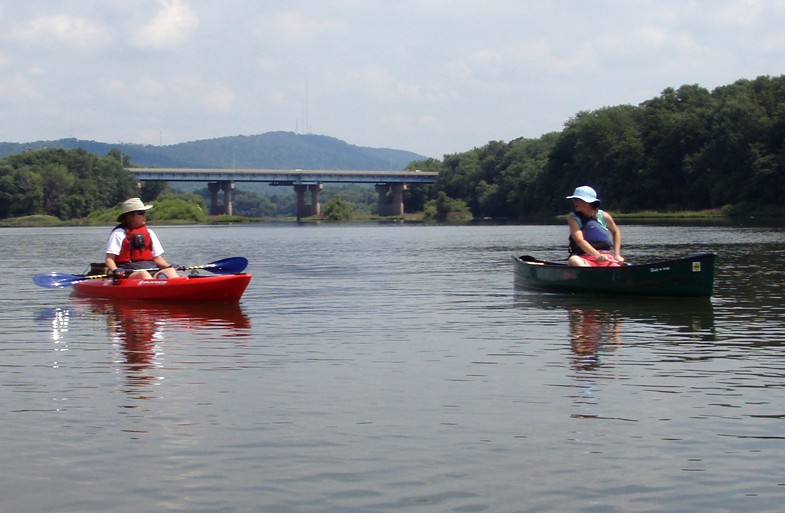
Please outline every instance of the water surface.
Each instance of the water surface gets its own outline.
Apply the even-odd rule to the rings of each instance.
[[[565,512],[780,511],[785,492],[785,411],[781,400],[784,374],[783,230],[760,228],[623,226],[626,258],[633,262],[711,250],[719,254],[715,296],[709,300],[605,297],[533,293],[513,287],[512,255],[525,253],[548,259],[564,259],[567,229],[562,226],[252,226],[228,227],[157,227],[170,262],[196,265],[235,255],[248,256],[253,280],[239,306],[136,305],[71,298],[68,291],[37,288],[30,278],[39,271],[82,272],[90,261],[100,261],[107,228],[2,229],[0,237],[8,268],[0,279],[0,397],[4,451],[0,489],[0,510],[19,512],[164,512],[353,512],[412,511]]]

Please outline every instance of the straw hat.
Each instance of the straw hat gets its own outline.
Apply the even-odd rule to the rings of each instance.
[[[124,215],[130,212],[147,210],[153,208],[153,205],[146,205],[138,198],[131,198],[121,203],[121,212],[117,219],[119,223]]]

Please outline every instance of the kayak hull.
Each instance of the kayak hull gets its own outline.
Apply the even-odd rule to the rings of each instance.
[[[544,262],[529,256],[513,257],[516,283],[528,288],[537,290],[582,293],[605,293],[650,296],[710,297],[713,291],[714,276],[716,255],[712,253],[701,253],[680,258],[637,265],[625,265],[618,267],[571,267],[562,263]]]
[[[182,301],[239,302],[251,279],[251,274],[238,274],[209,276],[195,275],[177,277],[164,280],[154,279],[108,279],[86,280],[73,284],[73,294],[78,297],[82,297],[123,300],[170,301]]]

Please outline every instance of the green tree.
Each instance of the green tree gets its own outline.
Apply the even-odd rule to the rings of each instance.
[[[148,211],[148,216],[151,221],[184,221],[196,223],[201,223],[207,221],[207,214],[203,205],[196,203],[191,195],[177,195],[169,193],[161,196],[153,203],[155,208]]]
[[[275,216],[276,212],[276,207],[271,201],[258,192],[236,190],[232,196],[233,213],[234,215],[258,218]]]
[[[698,198],[698,204],[702,203],[702,198],[708,197],[707,193],[701,191],[702,186],[697,183],[698,175],[687,176],[690,162],[708,141],[714,100],[708,90],[697,85],[685,85],[676,90],[667,87],[658,97],[643,103],[641,107],[640,126],[644,155],[644,159],[637,186],[641,192],[636,199],[639,209],[677,209],[690,204]]]
[[[637,174],[643,162],[643,151],[636,119],[637,107],[621,106],[600,109],[592,112],[582,112],[567,123],[552,152],[541,180],[540,189],[543,194],[542,202],[553,213],[567,208],[563,198],[576,187],[582,185],[591,185],[599,191],[604,199],[610,200],[611,204],[622,207],[622,201],[633,207],[638,196],[630,197],[631,185],[637,181]]]
[[[155,207],[147,211],[148,221],[159,222],[164,221],[169,222],[173,221],[182,222],[201,223],[207,220],[206,208],[204,198],[195,194],[184,194],[166,193],[150,203]],[[98,210],[92,213],[89,217],[92,222],[114,223],[121,212],[120,202],[110,208]]]
[[[52,215],[64,219],[85,217],[93,211],[113,205],[136,194],[136,182],[133,176],[122,167],[117,159],[97,156],[82,150],[47,149],[36,151],[29,151],[7,157],[0,162],[0,195],[12,198],[9,208],[3,209],[6,216],[22,216],[38,214]]]
[[[142,185],[139,197],[142,201],[149,202],[154,200],[163,194],[171,192],[171,189],[168,182],[164,181],[145,181]]]
[[[435,199],[428,201],[425,206],[424,215],[424,219],[432,221],[465,220],[472,218],[472,214],[467,204],[463,200],[451,198],[442,191],[439,191]]]
[[[505,216],[515,218],[536,216],[540,211],[539,205],[541,201],[536,186],[548,161],[551,152],[558,138],[559,134],[555,132],[543,136],[538,139],[527,139],[521,138],[510,142],[506,160],[506,164],[499,179],[500,195],[505,199]]]
[[[352,215],[352,211],[350,203],[339,196],[337,196],[324,205],[323,214],[326,219],[332,221],[343,221],[351,219]]]
[[[79,202],[74,200],[71,196],[76,178],[63,164],[48,164],[41,169],[42,184],[43,188],[43,208],[45,212],[61,219],[67,219],[73,216],[74,210],[78,210]]]

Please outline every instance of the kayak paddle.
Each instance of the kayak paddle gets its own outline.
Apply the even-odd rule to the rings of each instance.
[[[235,274],[243,272],[246,268],[248,264],[247,258],[243,257],[231,257],[203,265],[187,266],[177,266],[177,269],[185,271],[192,270],[203,269],[216,274]]]
[[[108,274],[94,275],[78,275],[52,272],[50,273],[44,273],[35,275],[33,278],[34,284],[47,288],[57,288],[66,287],[78,282],[88,280],[106,278]]]
[[[70,286],[81,281],[106,278],[109,274],[91,275],[78,275],[53,272],[38,274],[33,277],[34,284],[47,288],[60,288]],[[248,260],[244,257],[231,257],[202,265],[188,266],[176,266],[177,270],[192,270],[203,269],[216,274],[235,274],[240,273],[248,266]],[[144,269],[149,271],[153,271],[158,269]]]

